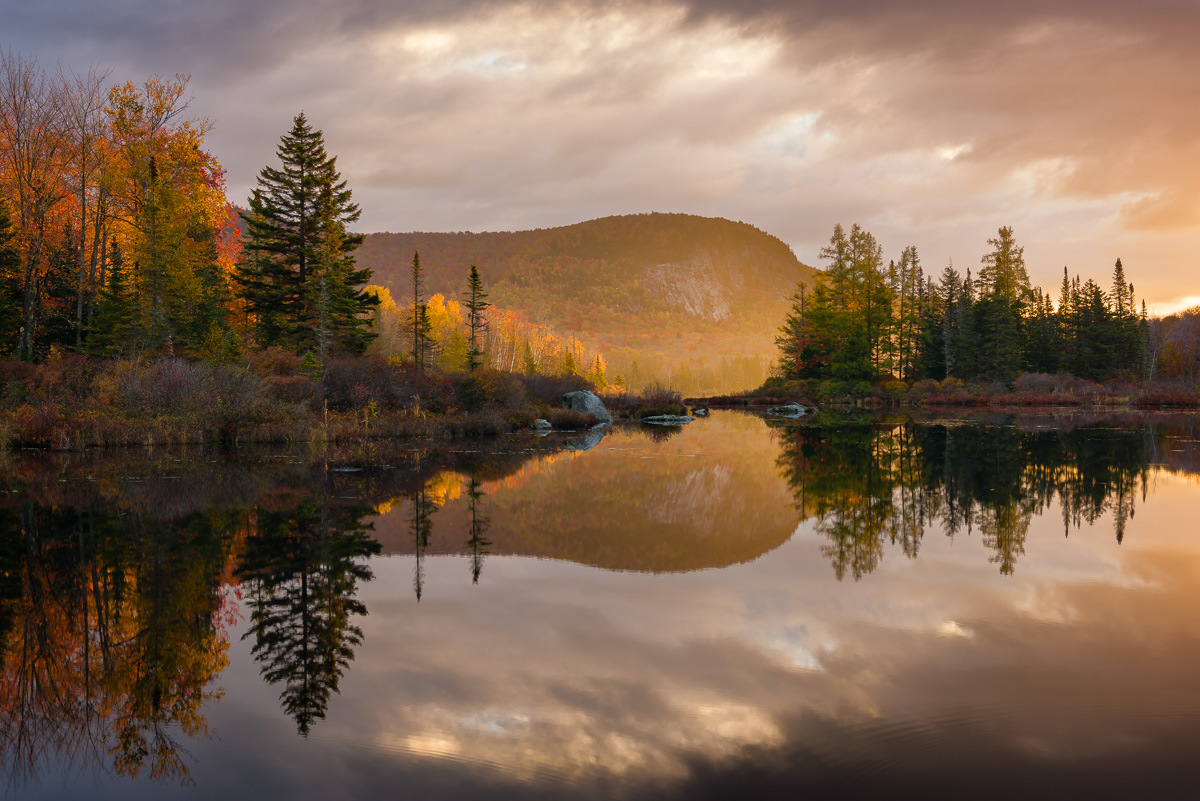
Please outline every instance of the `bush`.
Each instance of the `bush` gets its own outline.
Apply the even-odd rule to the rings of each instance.
[[[271,375],[264,378],[264,384],[269,395],[276,400],[286,403],[300,404],[314,410],[319,409],[322,405],[323,393],[320,381],[304,376],[291,376]]]
[[[459,433],[468,436],[495,435],[509,432],[513,427],[501,412],[495,409],[488,409],[465,416],[457,427]]]
[[[817,392],[818,398],[826,399],[845,396],[850,393],[848,387],[845,382],[834,380],[827,380],[820,384]]]
[[[581,412],[567,409],[558,406],[547,409],[545,419],[555,428],[578,429],[589,428],[600,422],[595,416]]]
[[[889,394],[901,394],[909,392],[909,385],[903,381],[897,380],[891,380],[883,383],[881,387],[882,391]]]
[[[469,412],[476,412],[485,409],[497,409],[503,411],[509,411],[519,409],[525,406],[525,388],[518,376],[490,368],[480,368],[461,377],[457,383],[457,397],[462,408]]]
[[[544,403],[554,406],[560,405],[564,395],[570,392],[583,390],[594,391],[594,386],[586,379],[577,375],[557,376],[530,375],[532,376],[520,376],[519,380],[523,383],[526,391],[531,397]]]
[[[251,368],[256,372],[262,374],[287,376],[294,375],[300,370],[301,358],[295,354],[278,347],[272,347],[251,353],[248,361]]]
[[[932,379],[923,379],[916,382],[911,386],[910,393],[915,396],[922,397],[935,393],[939,390],[939,385],[937,381]]]
[[[866,381],[859,381],[852,386],[850,392],[854,397],[863,398],[871,394],[872,386],[870,382]]]

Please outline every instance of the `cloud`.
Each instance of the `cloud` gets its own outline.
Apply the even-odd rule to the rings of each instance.
[[[55,58],[102,61],[135,78],[153,72],[191,72],[197,109],[218,123],[210,142],[230,171],[231,194],[244,196],[294,114],[302,107],[322,129],[364,206],[363,224],[369,229],[414,230],[499,229],[563,224],[605,214],[655,210],[695,212],[747,220],[786,239],[810,262],[835,222],[862,222],[892,251],[916,242],[930,264],[974,264],[999,225],[1016,226],[1037,281],[1051,282],[1062,266],[1101,277],[1120,254],[1143,289],[1165,304],[1181,294],[1200,235],[1199,107],[1190,101],[1200,91],[1200,8],[1175,2],[982,2],[853,0],[840,3],[783,0],[626,3],[471,0],[390,3],[373,0],[244,3],[218,2],[102,5],[24,4],[7,15],[5,43]]]

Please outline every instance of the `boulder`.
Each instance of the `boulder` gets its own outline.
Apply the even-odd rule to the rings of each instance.
[[[576,451],[586,451],[590,450],[600,443],[608,428],[607,424],[599,424],[589,429],[583,436],[566,440],[562,445],[565,450]]]
[[[805,407],[797,403],[792,403],[782,406],[767,409],[768,414],[792,418],[798,418],[804,416],[806,412]]]
[[[699,408],[692,411],[692,415],[698,417],[703,417],[708,416],[709,413],[707,409],[703,408]]]
[[[590,391],[577,391],[564,394],[562,402],[563,408],[593,415],[598,420],[604,423],[611,423],[613,418],[599,397]]]
[[[678,426],[692,422],[693,418],[688,416],[666,415],[654,415],[641,418],[640,422],[653,425]]]
[[[538,418],[532,423],[532,428],[536,430],[548,430],[552,429],[552,424],[547,420]]]

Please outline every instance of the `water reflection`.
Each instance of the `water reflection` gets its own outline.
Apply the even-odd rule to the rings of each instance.
[[[359,582],[370,581],[372,572],[362,560],[380,550],[362,519],[372,510],[359,507],[334,507],[325,493],[288,510],[259,509],[254,512],[237,576],[244,584],[250,625],[243,637],[254,637],[253,653],[261,665],[262,676],[269,684],[280,685],[280,699],[284,710],[295,720],[299,733],[307,736],[314,721],[324,718],[331,694],[338,692],[338,682],[362,641],[362,630],[352,619],[367,614],[366,606],[355,598]]]
[[[224,591],[240,527],[237,515],[222,512],[194,513],[168,523],[133,512],[115,513],[92,509],[57,510],[24,503],[0,512],[0,536],[3,542],[3,675],[0,679],[0,747],[10,784],[18,785],[39,774],[52,756],[66,755],[81,768],[105,768],[122,775],[188,781],[189,769],[184,740],[208,733],[204,706],[222,695],[212,684],[227,664],[229,614],[228,593]]]
[[[70,770],[187,783],[196,775],[195,749],[218,766],[240,747],[304,754],[322,767],[295,767],[305,777],[342,774],[327,750],[298,752],[278,738],[261,744],[227,723],[216,740],[208,718],[234,713],[261,695],[293,743],[360,736],[383,748],[461,765],[488,765],[532,786],[549,774],[581,781],[632,776],[651,788],[691,776],[682,793],[737,778],[737,770],[777,771],[781,788],[797,778],[795,765],[830,765],[826,741],[841,736],[874,764],[890,756],[863,748],[862,732],[876,725],[885,752],[892,719],[921,719],[973,744],[971,708],[1025,710],[1004,724],[1041,735],[1048,725],[1021,688],[1032,682],[1057,699],[1076,686],[1052,672],[1027,672],[1022,653],[1054,654],[1062,674],[1113,661],[1106,643],[1121,643],[1126,665],[1093,680],[1096,699],[1135,676],[1154,675],[1166,696],[1183,684],[1181,660],[1139,663],[1134,646],[1145,636],[1173,654],[1193,654],[1192,624],[1169,618],[1172,597],[1190,609],[1195,560],[1128,561],[1133,579],[1090,573],[1087,586],[1040,586],[1016,603],[1001,594],[1043,566],[1049,541],[1103,524],[1107,548],[1146,541],[1145,513],[1162,472],[1197,473],[1196,424],[1190,418],[917,420],[899,417],[769,426],[747,415],[717,415],[655,440],[634,429],[608,432],[584,454],[567,438],[369,449],[336,453],[169,454],[17,458],[0,475],[0,751],[11,788]],[[1057,723],[1080,752],[1093,724]],[[906,729],[927,756],[941,734]],[[1116,614],[1133,603],[1155,617],[1155,625]],[[976,663],[1005,678],[980,691]],[[948,542],[983,544],[944,562]],[[953,589],[937,596],[920,584],[933,575]],[[849,620],[856,599],[872,611]],[[894,553],[902,571],[880,569]],[[1158,737],[1134,719],[1139,736]]]
[[[1017,425],[966,425],[958,421],[922,424],[906,418],[848,420],[839,425],[789,425],[778,428],[780,441],[779,470],[791,489],[802,518],[814,518],[816,530],[829,541],[822,549],[839,580],[848,575],[857,580],[877,569],[889,544],[911,559],[917,557],[926,529],[935,524],[949,536],[978,533],[1002,574],[1012,574],[1025,548],[1031,521],[1055,504],[1061,508],[1064,534],[1111,511],[1117,543],[1122,542],[1139,498],[1144,498],[1152,462],[1161,455],[1164,443],[1191,438],[1191,423],[1182,419],[1175,425],[1045,427],[1023,428]]]

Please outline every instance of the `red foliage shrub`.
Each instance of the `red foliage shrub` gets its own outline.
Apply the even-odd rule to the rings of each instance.
[[[301,361],[300,357],[279,347],[272,347],[260,351],[252,352],[249,356],[248,361],[249,365],[254,372],[265,375],[292,376],[299,372]]]
[[[526,401],[526,394],[523,382],[516,375],[489,368],[481,368],[458,378],[457,386],[457,397],[463,409],[474,412],[487,408],[509,411],[524,408]]]

